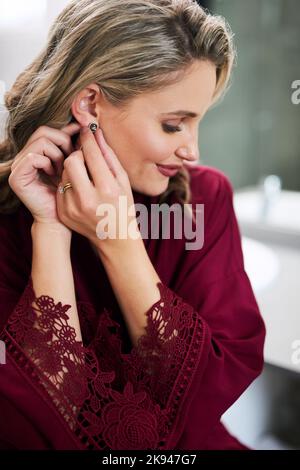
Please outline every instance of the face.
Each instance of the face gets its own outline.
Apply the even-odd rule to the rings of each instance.
[[[216,68],[211,62],[203,61],[195,61],[178,83],[168,86],[157,92],[144,93],[130,101],[125,110],[120,110],[103,99],[99,104],[98,113],[99,117],[98,121],[109,146],[113,149],[127,173],[133,189],[146,195],[155,196],[161,194],[167,189],[170,177],[159,165],[176,165],[180,167],[191,162],[197,162],[199,157],[198,148],[198,125],[211,103],[216,85]],[[196,116],[182,115],[175,112],[179,110],[191,111]],[[95,117],[88,122],[95,121]],[[187,156],[183,153],[187,149]]]

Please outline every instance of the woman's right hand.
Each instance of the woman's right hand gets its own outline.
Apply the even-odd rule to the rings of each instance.
[[[23,148],[16,156],[11,167],[11,173],[8,180],[9,185],[18,197],[31,212],[35,222],[49,223],[54,224],[62,224],[58,218],[56,208],[56,195],[57,189],[63,170],[63,165],[64,159],[74,151],[71,136],[79,132],[81,126],[77,123],[71,123],[60,130],[46,126],[40,126],[30,137]],[[40,174],[41,169],[45,174]]]

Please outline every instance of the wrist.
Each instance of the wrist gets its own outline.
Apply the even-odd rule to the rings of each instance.
[[[41,236],[45,235],[47,237],[52,237],[60,239],[66,244],[70,244],[72,235],[72,231],[70,230],[64,225],[58,222],[49,222],[37,220],[34,220],[31,227],[31,233],[33,240],[37,236]]]
[[[144,242],[138,225],[136,219],[132,220],[132,218],[128,223],[126,227],[121,232],[119,227],[115,228],[115,227],[109,232],[100,231],[97,226],[96,234],[91,242],[94,246],[100,255],[104,256],[114,254],[123,254],[125,250],[127,252],[133,252],[131,251],[137,249],[141,246],[144,247]]]
[[[133,258],[131,257],[139,258],[141,254],[146,252],[146,249],[142,237],[135,240],[133,239],[127,239],[105,240],[99,240],[93,244],[100,258],[104,262],[114,262],[118,263],[118,260],[125,259],[129,260]]]

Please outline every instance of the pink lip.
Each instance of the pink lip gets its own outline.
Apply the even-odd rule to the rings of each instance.
[[[158,165],[158,164],[156,165],[161,174],[165,175],[163,176],[171,177],[173,176],[179,171],[180,167],[176,166],[172,166]]]

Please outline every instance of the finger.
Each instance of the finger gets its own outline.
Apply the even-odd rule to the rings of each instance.
[[[63,180],[65,180],[67,175],[68,180],[72,185],[73,190],[77,193],[77,195],[82,197],[82,195],[86,194],[90,191],[93,186],[88,176],[86,168],[82,151],[79,150],[72,153],[64,162]]]
[[[43,170],[47,175],[52,176],[54,175],[54,170],[50,160],[46,156],[34,153],[29,153],[26,158],[21,161],[17,168],[12,171],[9,179],[10,181],[9,183],[13,190],[14,184],[20,184],[20,181],[23,187],[31,183],[35,180],[39,170]]]
[[[69,136],[70,139],[69,140],[71,144],[70,147],[70,151],[68,151],[67,156],[71,154],[75,149],[76,142],[73,144],[71,137],[77,134],[79,134],[80,130],[81,127],[79,123],[75,122],[74,122],[62,128],[61,131],[65,133]]]
[[[107,164],[105,159],[99,146],[92,132],[89,128],[84,128],[84,131],[82,128],[80,133],[80,137],[84,159],[95,185],[103,188],[110,187],[115,184],[115,179]]]
[[[63,153],[60,148],[55,145],[52,141],[45,137],[42,137],[32,143],[27,149],[26,153],[22,152],[22,154],[13,162],[12,167],[13,169],[18,166],[19,162],[25,158],[30,153],[44,154],[46,156],[51,160],[56,171],[57,175],[61,175],[63,168],[63,162],[65,158]]]
[[[73,187],[68,189],[63,193],[62,193],[58,190],[63,187],[65,185],[70,182],[70,179],[66,169],[64,169],[63,172],[61,180],[57,188],[56,196],[56,200],[57,210],[59,217],[65,216],[68,212],[69,214],[70,209],[74,207],[74,200],[73,202],[74,196],[73,191],[74,191]],[[66,223],[66,222],[63,218],[62,222]]]
[[[81,127],[79,123],[75,122],[69,124],[68,125],[61,128],[61,130],[71,136],[79,132]]]
[[[71,136],[79,132],[81,126],[77,123],[72,123],[66,126],[61,129],[52,128],[47,126],[42,126],[37,129],[32,135],[27,142],[25,148],[32,143],[41,137],[45,137],[52,141],[56,146],[60,147],[63,152],[67,156],[74,151],[74,149],[72,141]]]
[[[117,178],[124,175],[125,170],[124,169],[116,155],[109,145],[107,143],[104,137],[102,129],[98,128],[94,135],[97,142],[107,163],[107,164],[115,177]]]
[[[48,157],[41,155],[37,154],[33,154],[33,156],[31,160],[32,162],[32,167],[37,170],[41,170],[41,169],[50,176],[54,176],[54,170],[51,161]]]
[[[63,170],[62,178],[58,186],[56,196],[57,210],[60,217],[64,214],[65,216],[70,213],[75,214],[75,206],[76,204],[74,200],[74,195],[76,194],[76,190],[73,181],[72,185],[67,169]],[[65,192],[60,192],[60,188],[64,187],[67,183],[71,183],[72,187],[65,190]],[[64,223],[66,221],[62,220]]]

